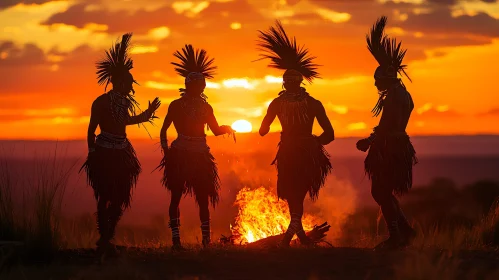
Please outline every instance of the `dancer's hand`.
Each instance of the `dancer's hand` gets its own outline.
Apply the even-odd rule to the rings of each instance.
[[[230,136],[232,135],[235,143],[236,141],[236,134],[235,136],[236,131],[230,126],[226,125],[222,125],[221,127],[224,131],[224,134],[228,134]]]
[[[152,104],[149,100],[149,106],[147,110],[151,116],[151,118],[156,118],[158,117],[154,116],[154,112],[160,107],[161,103],[161,102],[157,96],[153,101]]]
[[[368,150],[371,144],[371,141],[367,138],[366,138],[358,141],[356,145],[358,150],[365,152]]]
[[[228,125],[223,125],[220,127],[224,130],[225,134],[231,134],[237,132],[233,129],[232,128],[232,127]]]

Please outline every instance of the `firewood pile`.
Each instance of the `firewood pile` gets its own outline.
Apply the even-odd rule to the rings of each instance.
[[[266,248],[277,247],[284,236],[284,233],[282,234],[268,237],[249,244],[235,244],[234,240],[237,238],[234,236],[229,236],[227,237],[222,235],[222,238],[219,239],[219,242],[224,245],[230,245],[228,244],[237,245],[244,245],[250,248]],[[323,242],[325,237],[331,226],[326,222],[322,223],[324,224],[314,226],[313,230],[306,233],[307,236],[311,239],[314,244],[317,244]]]

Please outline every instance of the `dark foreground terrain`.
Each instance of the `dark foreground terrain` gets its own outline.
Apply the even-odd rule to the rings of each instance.
[[[301,248],[279,249],[251,249],[231,247],[206,249],[192,248],[185,252],[173,253],[168,249],[139,249],[133,248],[123,249],[119,257],[105,261],[104,264],[99,264],[93,250],[70,250],[60,252],[50,265],[18,264],[11,267],[10,272],[3,272],[0,279],[153,279],[445,279],[499,279],[499,251],[466,251],[452,252],[435,249],[422,249],[412,248],[397,252],[374,252],[370,249],[348,248],[321,248],[309,249]]]

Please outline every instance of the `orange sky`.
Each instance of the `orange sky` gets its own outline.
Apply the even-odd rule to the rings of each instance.
[[[91,102],[105,90],[97,85],[94,64],[122,33],[134,32],[134,76],[141,85],[136,87],[138,101],[146,108],[147,101],[159,96],[162,101],[155,127],[148,126],[149,131],[156,140],[169,102],[179,96],[178,90],[184,80],[176,75],[171,64],[173,52],[187,43],[206,49],[220,69],[206,91],[220,124],[229,124],[240,119],[249,120],[256,131],[268,104],[281,89],[280,77],[283,72],[267,68],[265,62],[250,62],[259,57],[255,45],[258,29],[267,29],[276,18],[282,21],[289,35],[296,36],[299,44],[305,44],[322,66],[319,70],[323,78],[306,87],[311,94],[323,102],[338,136],[367,136],[377,121],[369,112],[378,99],[372,75],[377,65],[365,46],[365,35],[378,16],[388,15],[388,34],[400,38],[408,51],[406,61],[413,83],[403,80],[417,103],[408,131],[413,135],[499,133],[499,101],[496,83],[499,64],[499,2],[492,0],[447,1],[427,0],[232,0],[187,1],[141,0],[91,0],[87,1],[1,0],[0,6],[0,139],[76,139],[85,137]],[[128,132],[131,138],[149,138],[145,130],[132,126]],[[277,121],[272,130],[280,130]]]

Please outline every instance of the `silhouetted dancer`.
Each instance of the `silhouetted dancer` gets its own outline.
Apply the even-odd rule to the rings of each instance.
[[[380,17],[366,37],[369,50],[379,64],[374,74],[375,84],[380,96],[378,102],[372,111],[375,117],[382,113],[379,124],[368,138],[358,141],[357,148],[362,151],[369,151],[365,161],[365,170],[372,182],[372,196],[380,206],[389,231],[390,237],[385,241],[379,244],[375,249],[393,249],[408,245],[415,236],[415,232],[409,224],[400,207],[397,199],[394,195],[401,195],[408,192],[412,185],[412,168],[417,162],[416,154],[406,130],[414,104],[411,96],[398,76],[398,72],[410,79],[405,72],[406,65],[402,65],[406,50],[401,49],[401,44],[385,35],[384,30],[387,21],[387,17]]]
[[[126,126],[146,122],[150,122],[155,118],[154,113],[161,105],[158,97],[151,103],[146,111],[136,115],[138,104],[133,97],[134,91],[132,83],[136,83],[130,71],[133,67],[133,62],[128,53],[132,34],[128,33],[122,36],[121,42],[118,42],[106,52],[106,57],[97,63],[98,84],[106,84],[106,90],[109,83],[113,84],[113,89],[97,98],[92,105],[87,139],[89,152],[87,160],[81,168],[86,170],[88,183],[92,186],[97,202],[97,222],[100,238],[97,243],[98,251],[102,253],[112,253],[115,248],[111,241],[114,236],[116,226],[120,219],[124,210],[130,206],[132,188],[136,185],[138,177],[141,171],[141,167],[134,150],[126,135]],[[95,132],[98,125],[101,133],[96,137]]]
[[[173,250],[183,250],[180,239],[180,213],[179,206],[182,195],[193,194],[199,208],[202,236],[202,243],[205,247],[211,242],[209,203],[215,207],[219,199],[220,182],[215,160],[206,141],[205,125],[217,136],[225,134],[233,135],[235,140],[234,130],[229,126],[219,126],[212,107],[207,101],[207,97],[204,93],[206,85],[205,78],[212,78],[217,66],[213,66],[214,59],[209,59],[204,49],[194,51],[193,45],[187,45],[173,55],[181,61],[179,63],[171,62],[176,66],[175,71],[185,78],[185,89],[179,89],[182,97],[170,103],[161,131],[161,144],[164,157],[159,167],[164,172],[162,182],[165,187],[171,192],[171,202],[169,210],[170,221],[169,225],[172,231]],[[168,148],[167,135],[167,130],[173,122],[178,135]]]
[[[334,131],[321,102],[311,97],[301,85],[304,78],[309,82],[320,76],[316,71],[318,65],[312,62],[315,57],[309,57],[308,49],[297,46],[296,39],[289,40],[281,23],[277,21],[277,28],[272,27],[266,32],[259,31],[259,46],[264,53],[261,59],[271,59],[269,67],[286,70],[283,76],[283,85],[285,89],[270,104],[266,115],[261,125],[259,132],[262,137],[270,131],[270,126],[277,116],[282,126],[281,139],[276,157],[272,164],[276,164],[278,173],[277,189],[278,197],[286,200],[289,206],[291,221],[281,244],[287,247],[296,233],[302,244],[311,244],[311,240],[306,235],[302,226],[303,204],[307,192],[314,202],[318,197],[320,188],[324,185],[327,175],[331,172],[332,168],[328,154],[323,146],[328,144],[334,140]],[[324,132],[318,137],[312,134],[313,123],[316,117]]]

